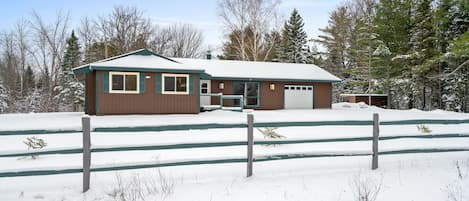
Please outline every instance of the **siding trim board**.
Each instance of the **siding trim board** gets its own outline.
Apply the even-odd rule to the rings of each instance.
[[[96,78],[95,83],[95,114],[98,114],[99,112],[99,99],[98,101],[99,93],[99,71],[94,71],[95,73],[95,80]]]
[[[208,79],[213,80],[221,80],[240,81],[253,81],[251,82],[258,81],[262,81],[281,82],[298,82],[317,83],[328,83],[339,82],[341,81],[331,80],[311,80],[295,79],[291,79],[271,78],[251,78],[231,77],[211,77]]]
[[[148,72],[173,73],[177,73],[196,74],[201,74],[205,72],[206,71],[200,70],[194,70],[186,69],[188,70],[176,69],[166,69],[142,68],[134,68],[116,67],[112,67],[94,66],[90,66],[90,69],[93,70],[112,71],[120,71],[139,72]]]

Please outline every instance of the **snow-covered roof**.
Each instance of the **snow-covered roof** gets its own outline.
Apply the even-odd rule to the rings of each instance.
[[[340,94],[340,96],[387,96],[387,94]]]
[[[255,79],[287,80],[298,80],[329,81],[335,82],[341,79],[337,77],[317,66],[312,64],[298,64],[290,63],[268,62],[243,61],[229,60],[215,60],[199,59],[177,58],[170,58],[183,64],[193,66],[200,66],[204,69],[206,73],[215,78],[226,78]]]
[[[230,60],[213,60],[199,59],[177,58],[168,58],[154,53],[148,50],[142,49],[125,54],[77,67],[72,70],[76,73],[97,70],[154,71],[178,71],[182,72],[186,71],[203,73],[209,77],[223,79],[254,79],[277,80],[291,80],[337,82],[341,80],[339,78],[317,66],[312,64],[297,64],[289,63],[267,62],[240,61]]]

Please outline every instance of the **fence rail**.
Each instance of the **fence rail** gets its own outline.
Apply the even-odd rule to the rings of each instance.
[[[91,148],[91,153],[108,152],[131,151],[159,150],[174,149],[206,148],[236,146],[247,146],[247,141],[227,141],[225,142],[202,142],[186,143],[164,144],[160,144],[121,146],[95,146]],[[353,142],[358,141],[371,141],[373,137],[350,137],[348,138],[340,138],[306,139],[278,140],[254,140],[254,145],[273,145],[292,144],[315,143]],[[83,150],[82,148],[61,148],[57,149],[51,149],[20,151],[14,152],[0,153],[0,157],[15,157],[35,155],[67,154],[81,154]],[[446,134],[433,134],[411,135],[402,135],[382,136],[378,137],[380,141],[401,139],[411,138],[422,139],[456,138],[465,138],[469,137],[469,133],[450,133]]]
[[[92,130],[95,132],[110,132],[114,133],[125,132],[151,132],[170,131],[193,130],[215,129],[236,128],[247,128],[247,123],[209,123],[205,124],[180,124],[170,125],[148,126],[122,127],[96,127]],[[344,120],[342,121],[312,121],[290,122],[258,122],[254,123],[254,127],[297,127],[320,126],[371,126],[374,121],[364,120]],[[385,121],[381,121],[379,125],[405,125],[428,124],[441,124],[445,125],[452,124],[469,124],[469,119],[415,119],[413,120]],[[68,130],[22,130],[0,131],[0,136],[13,135],[28,135],[51,134],[79,133],[83,131],[79,129],[72,129]]]
[[[253,123],[252,114],[248,114],[248,122],[231,124],[196,124],[129,127],[95,128],[93,132],[110,132],[114,133],[123,132],[156,131],[165,131],[220,128],[248,128],[247,140],[222,142],[200,142],[188,143],[118,146],[100,146],[90,147],[90,134],[89,117],[83,117],[83,148],[66,148],[0,153],[0,157],[13,157],[35,155],[58,154],[83,154],[83,167],[70,167],[30,170],[0,171],[0,177],[9,177],[79,173],[83,173],[83,191],[88,190],[89,186],[90,172],[136,169],[144,168],[208,164],[231,163],[247,163],[247,176],[252,175],[252,162],[305,158],[356,156],[373,156],[372,169],[378,168],[378,155],[406,154],[415,153],[429,153],[448,152],[469,151],[469,147],[407,149],[378,151],[378,141],[411,138],[423,139],[442,138],[464,138],[469,137],[469,133],[453,133],[410,135],[399,135],[379,136],[379,125],[401,125],[424,124],[460,124],[469,123],[469,119],[443,120],[422,119],[418,120],[387,121],[379,122],[376,113],[373,121],[360,120],[356,121],[323,121],[301,122],[261,122]],[[221,147],[232,146],[247,146],[247,157],[197,159],[141,163],[135,164],[119,164],[91,166],[91,153],[123,151],[135,151],[177,149]],[[313,139],[269,140],[252,140],[252,129],[256,127],[279,127],[302,126],[369,126],[373,125],[373,135],[361,137],[352,137]],[[374,142],[372,151],[366,152],[353,152],[349,151],[339,152],[320,152],[298,153],[266,155],[253,155],[252,145],[298,144],[306,143],[349,142],[366,141]],[[43,134],[76,133],[77,130],[48,131],[44,130],[28,130],[26,131],[0,131],[0,135],[16,135]]]

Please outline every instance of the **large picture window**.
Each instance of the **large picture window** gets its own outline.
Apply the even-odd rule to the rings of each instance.
[[[110,93],[139,93],[139,73],[137,72],[110,72]]]
[[[188,87],[189,81],[189,75],[185,74],[163,74],[163,93],[166,94],[189,94],[189,85]]]

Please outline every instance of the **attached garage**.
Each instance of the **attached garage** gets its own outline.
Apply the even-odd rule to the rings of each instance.
[[[321,68],[311,64],[300,64],[273,62],[264,62],[175,58],[167,58],[143,49],[81,66],[73,69],[74,73],[78,75],[85,74],[86,92],[86,113],[99,115],[112,114],[193,114],[201,111],[202,106],[214,106],[227,109],[231,107],[261,110],[288,109],[310,109],[331,108],[332,98],[332,83],[341,81],[340,79]]]
[[[309,109],[313,108],[314,101],[313,93],[314,95],[313,89],[314,91],[313,86],[309,85],[285,85],[284,88],[284,108],[287,109]]]

